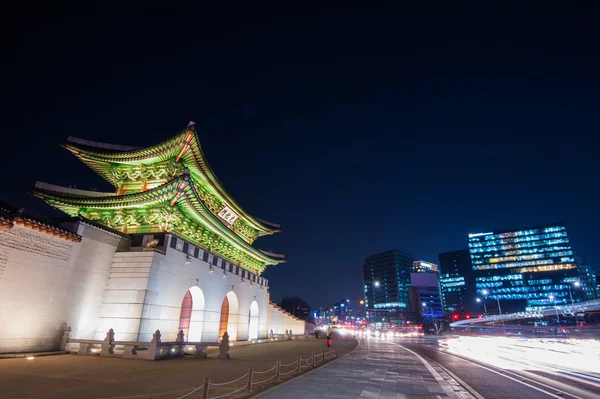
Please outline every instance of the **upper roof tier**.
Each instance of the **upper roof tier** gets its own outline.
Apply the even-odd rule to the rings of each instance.
[[[200,197],[212,213],[220,218],[231,228],[239,217],[245,226],[235,226],[238,234],[243,230],[244,239],[250,243],[257,237],[281,231],[280,225],[254,217],[244,210],[227,191],[211,169],[203,153],[194,122],[190,122],[185,130],[164,142],[145,148],[100,143],[72,137],[68,138],[62,145],[73,153],[87,165],[116,187],[123,194],[137,190],[125,190],[131,182],[152,180],[156,182],[147,188],[152,188],[183,174],[183,170],[187,168]]]

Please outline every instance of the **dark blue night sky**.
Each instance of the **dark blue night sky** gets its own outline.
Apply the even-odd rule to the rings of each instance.
[[[274,300],[295,292],[315,307],[345,297],[362,296],[362,266],[365,256],[391,249],[409,252],[417,258],[437,262],[438,253],[467,247],[467,233],[564,221],[577,254],[600,270],[598,246],[598,133],[600,126],[600,64],[598,10],[581,5],[568,9],[563,1],[499,9],[489,7],[447,8],[331,9],[315,8],[237,9],[120,7],[86,8],[74,4],[66,8],[23,8],[9,11],[4,18],[2,91],[3,127],[1,196],[8,201],[46,215],[58,213],[23,191],[37,181],[109,191],[113,188],[56,143],[71,135],[98,141],[141,146],[157,143],[179,132],[194,119],[208,160],[222,182],[246,209],[261,218],[281,223],[285,232],[258,240],[255,246],[287,254],[289,262],[267,271]]]

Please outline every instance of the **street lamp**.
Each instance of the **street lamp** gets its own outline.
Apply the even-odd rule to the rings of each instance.
[[[487,295],[489,294],[488,290],[484,289],[483,291],[482,289],[482,294],[484,297],[484,311],[486,318],[487,316],[487,310],[485,301],[487,300]]]
[[[375,281],[374,284],[375,287],[379,287],[380,285],[379,281]]]
[[[573,295],[572,297],[571,285],[566,286],[568,287],[570,298],[572,306],[572,310],[575,315],[575,318],[577,318],[575,309]],[[581,285],[582,284],[578,281],[575,281],[572,285],[577,288],[579,288]]]
[[[487,316],[487,310],[485,301],[483,301],[484,310],[484,314],[486,318]],[[480,303],[482,302],[481,298],[476,298],[476,300],[479,304]],[[488,292],[484,290],[486,293]]]
[[[557,322],[560,328],[560,322],[558,310],[556,306],[556,301],[554,295],[550,295],[549,298],[550,300],[554,302],[555,311],[556,311]]]

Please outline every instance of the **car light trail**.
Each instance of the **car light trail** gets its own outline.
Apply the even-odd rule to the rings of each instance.
[[[573,371],[600,373],[600,340],[554,339],[525,339],[505,337],[457,337],[439,341],[441,345],[447,348],[448,352],[466,357],[508,370]]]

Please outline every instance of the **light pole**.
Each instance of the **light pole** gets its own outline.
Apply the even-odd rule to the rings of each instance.
[[[556,306],[556,301],[554,296],[550,294],[549,299],[554,302],[555,311],[556,311],[557,322],[560,328],[560,322],[558,310]]]
[[[572,297],[571,285],[568,285],[568,288],[571,302],[572,306],[572,310],[575,316],[575,320],[577,324],[577,319],[574,302],[573,295]],[[573,284],[574,287],[579,288],[581,285],[582,284],[578,281],[575,281]]]
[[[487,316],[487,311],[485,301],[483,301],[484,310],[484,314],[486,318]],[[480,303],[482,302],[481,298],[476,298],[476,300],[479,304]]]
[[[487,311],[486,304],[487,296],[489,292],[488,291],[484,289],[483,291],[482,289],[482,294],[484,297],[484,307],[485,315],[487,318]]]
[[[366,280],[364,281],[365,285],[365,289],[368,283],[372,285],[371,293],[372,295],[372,302],[371,306],[373,307],[373,312],[370,313],[374,313],[372,320],[378,321],[377,320],[377,316],[378,312],[376,311],[374,307],[375,297],[375,288],[379,288],[380,286],[380,282],[376,280]],[[369,313],[367,308],[365,308],[365,319],[369,320],[368,319],[368,313]],[[365,302],[362,303],[366,303],[366,300]]]

